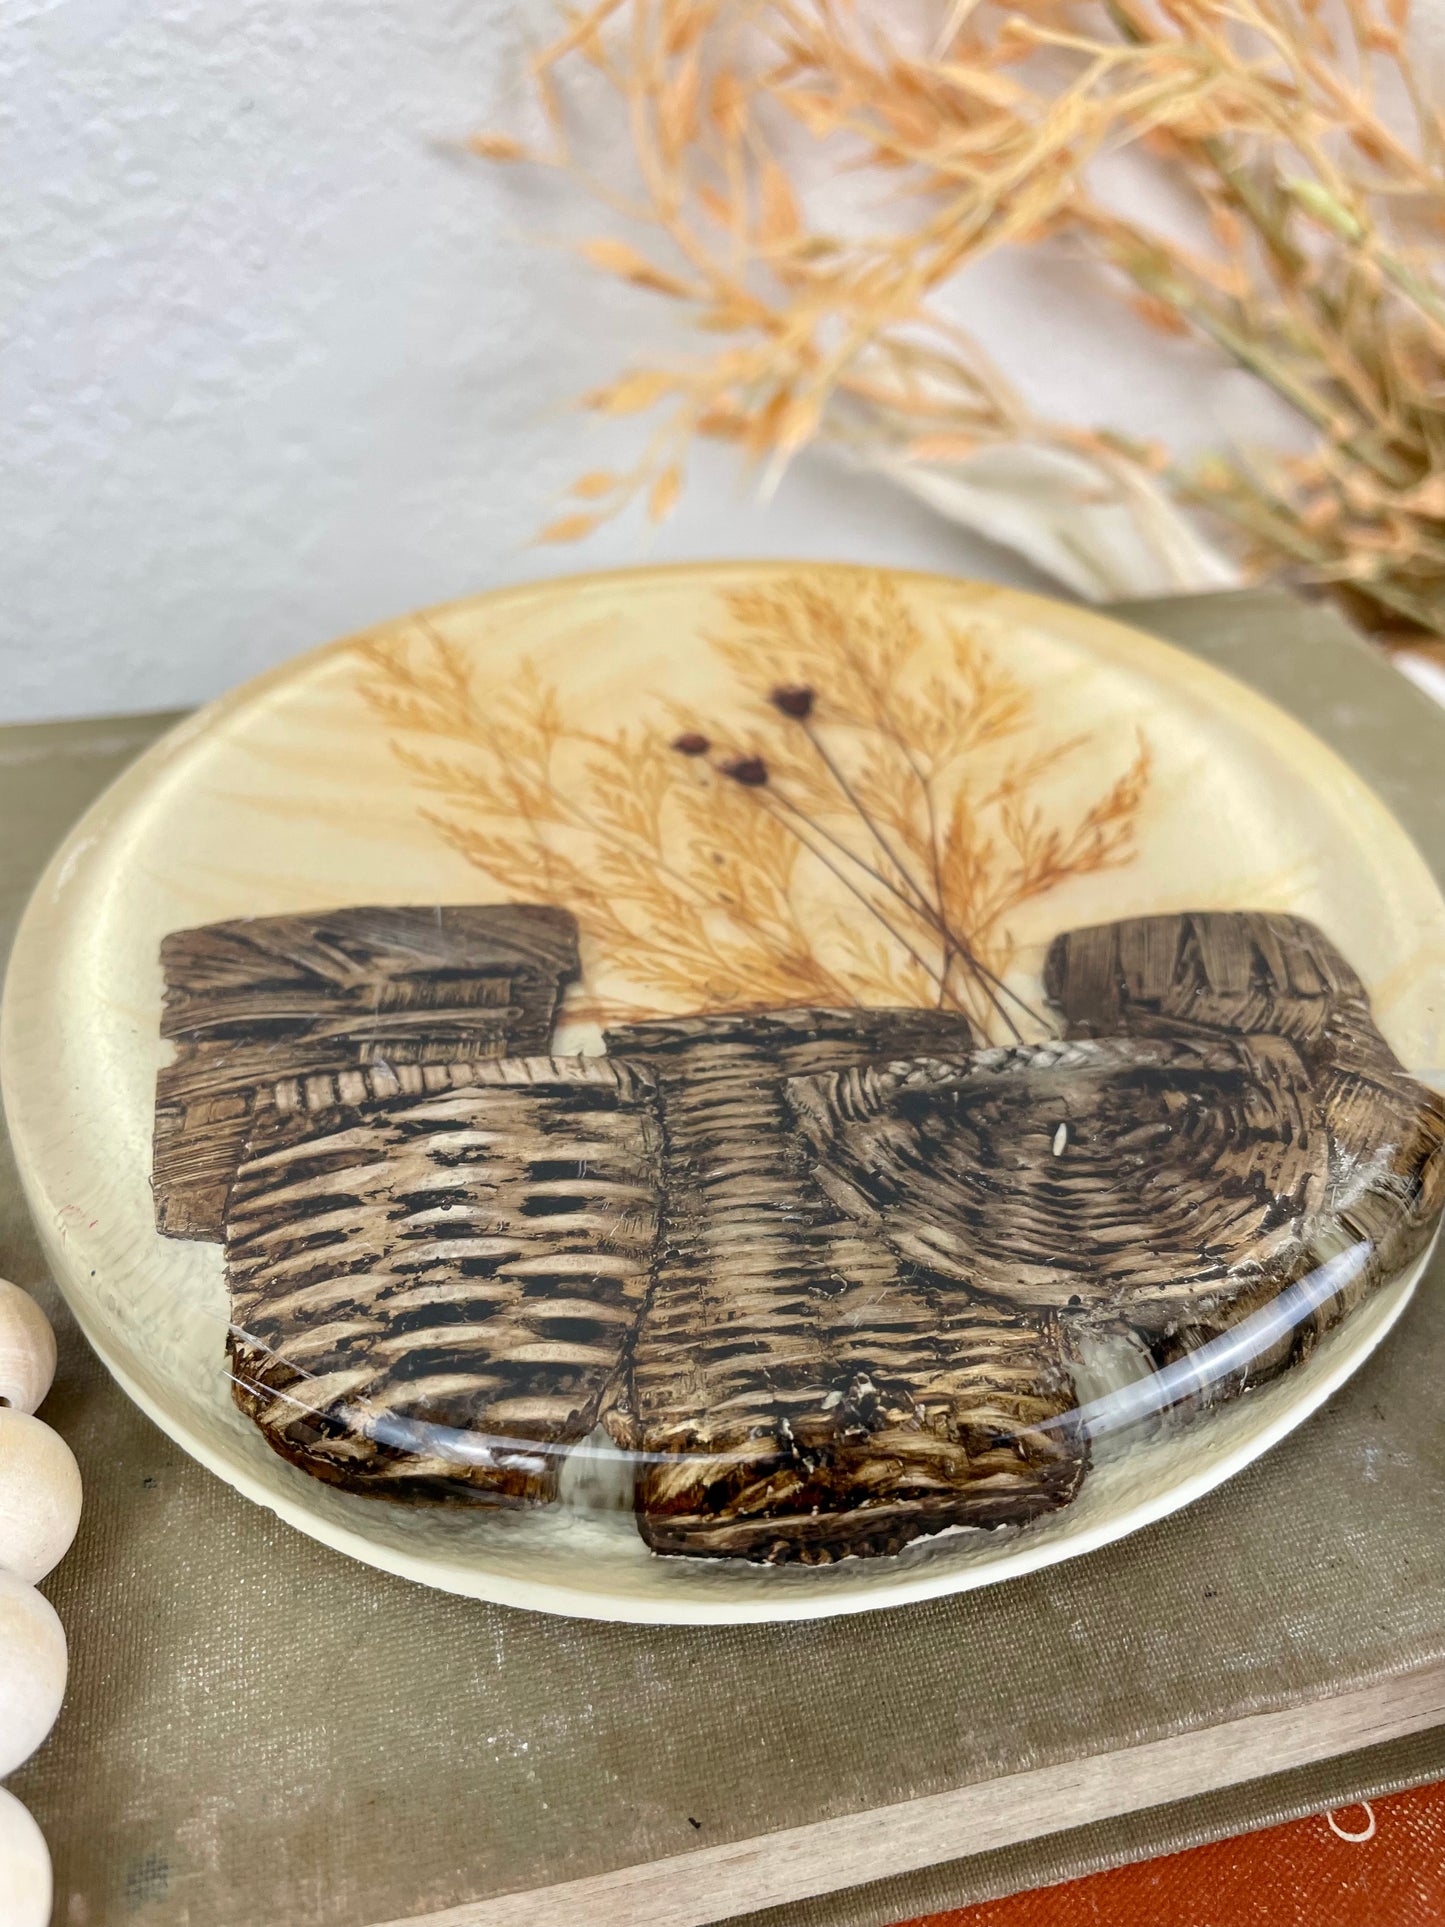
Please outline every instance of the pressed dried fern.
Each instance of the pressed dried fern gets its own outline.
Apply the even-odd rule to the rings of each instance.
[[[659,516],[676,500],[688,443],[698,434],[730,437],[753,459],[778,462],[819,434],[839,436],[959,513],[969,513],[955,484],[988,452],[1026,441],[1096,490],[1114,491],[1163,549],[1179,530],[1161,511],[1157,478],[1232,528],[1250,565],[1331,586],[1374,623],[1445,631],[1445,292],[1437,268],[1445,205],[1442,116],[1418,86],[1405,43],[1406,0],[1344,0],[1328,13],[1306,0],[993,0],[903,8],[875,0],[606,0],[581,12],[535,66],[557,141],[543,159],[570,166],[563,95],[572,68],[590,67],[614,92],[635,164],[635,194],[588,175],[600,196],[637,221],[640,246],[608,238],[586,248],[597,268],[688,305],[702,336],[694,360],[632,371],[587,398],[608,417],[657,410],[660,422],[633,470],[584,477],[577,494],[592,506],[562,518],[547,533],[571,540],[640,492]],[[1222,453],[1193,466],[1114,434],[1037,422],[974,342],[941,314],[937,297],[987,252],[1060,240],[1098,267],[1149,324],[1202,337],[1290,405],[1312,440],[1305,454]],[[1092,163],[1129,145],[1151,153],[1192,207],[1199,240],[1186,246],[1103,198]],[[875,220],[833,222],[797,184],[812,146],[827,165],[875,172],[887,198]],[[479,152],[516,160],[518,143],[482,138]]]
[[[581,927],[594,1014],[610,1016],[798,1005],[937,1005],[961,1009],[994,1036],[1038,1028],[1041,1019],[1004,981],[1015,948],[1009,920],[1022,906],[1068,881],[1127,861],[1150,770],[1147,747],[1083,809],[1065,813],[1048,797],[1049,778],[1089,740],[1043,733],[1031,689],[998,665],[966,625],[932,636],[888,577],[859,576],[845,591],[802,573],[767,588],[725,594],[726,620],[709,639],[747,699],[732,730],[674,705],[611,735],[585,727],[527,663],[501,687],[478,688],[467,654],[426,621],[406,635],[362,644],[362,693],[423,797],[422,813],[442,837],[501,890],[526,901],[542,896],[574,911]],[[943,643],[948,672],[927,670]]]

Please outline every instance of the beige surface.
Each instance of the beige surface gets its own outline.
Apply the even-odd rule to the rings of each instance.
[[[363,1569],[300,1538],[205,1475],[124,1402],[64,1324],[62,1372],[46,1413],[78,1451],[91,1501],[76,1550],[45,1587],[67,1620],[74,1658],[70,1700],[54,1738],[14,1783],[50,1832],[65,1927],[365,1927],[832,1819],[1210,1729],[1394,1678],[1423,1680],[1445,1657],[1445,1552],[1436,1527],[1445,1498],[1445,1421],[1435,1396],[1445,1362],[1438,1266],[1396,1336],[1322,1414],[1225,1490],[1121,1546],[994,1591],[854,1620],[786,1628],[659,1630],[567,1624],[432,1594]],[[1439,1773],[1445,1757],[1435,1734],[1282,1780],[1080,1829],[1064,1811],[1019,1813],[1020,1827],[1069,1825],[1070,1831],[904,1877],[878,1864],[873,1887],[772,1911],[765,1927],[863,1927]],[[1298,689],[1314,724],[1353,751],[1438,864],[1445,856],[1445,797],[1428,780],[1445,754],[1445,722],[1327,624],[1304,625],[1276,600],[1171,609],[1169,621],[1208,623],[1217,649]],[[21,833],[0,851],[9,908],[42,841],[50,842],[147,727],[124,725],[97,751],[94,730],[12,733],[0,743],[0,814]],[[33,1283],[43,1267],[10,1188],[0,1223],[0,1271]]]
[[[1445,1015],[1431,989],[1445,970],[1445,906],[1426,868],[1368,786],[1294,721],[1192,658],[1098,615],[985,584],[824,568],[780,564],[640,572],[478,598],[321,650],[204,713],[168,738],[81,822],[42,880],[20,933],[6,993],[3,1060],[11,1128],[45,1248],[90,1340],[138,1403],[205,1465],[323,1542],[403,1576],[502,1603],[605,1618],[689,1624],[798,1619],[940,1596],[1090,1551],[1210,1491],[1310,1413],[1380,1340],[1414,1280],[1381,1292],[1296,1371],[1178,1436],[1101,1442],[1079,1498],[1020,1532],[946,1534],[887,1559],[847,1560],[822,1570],[651,1557],[627,1514],[389,1506],[321,1484],[275,1456],[232,1402],[224,1364],[227,1303],[218,1248],[156,1235],[149,1181],[163,935],[192,923],[339,903],[482,901],[535,882],[497,860],[498,824],[481,817],[472,846],[438,833],[437,815],[458,807],[434,760],[468,761],[456,738],[466,700],[441,676],[442,730],[419,737],[405,719],[428,705],[438,637],[479,693],[483,728],[501,723],[514,768],[540,694],[556,687],[553,765],[595,811],[587,772],[618,744],[617,782],[646,796],[646,772],[677,768],[666,734],[695,717],[720,741],[753,744],[759,691],[796,675],[785,642],[751,606],[770,598],[810,634],[873,625],[884,649],[917,638],[894,683],[919,695],[949,688],[960,638],[1023,716],[1000,750],[981,737],[966,766],[1002,781],[1009,757],[1044,770],[1023,780],[1022,805],[1049,823],[1079,821],[1146,747],[1154,762],[1128,859],[1026,898],[1011,915],[1014,982],[1035,999],[1041,950],[1061,927],[1183,907],[1282,909],[1318,922],[1365,979],[1380,1026],[1407,1067],[1429,1069],[1445,1058]],[[654,930],[628,948],[609,941],[567,863],[590,843],[570,826],[556,832],[547,896],[580,916],[585,993],[666,1012],[703,1006],[714,957],[662,978]],[[795,892],[815,955],[835,973],[847,969],[859,911],[833,871],[812,864]],[[692,846],[686,819],[669,819],[663,854],[675,866]],[[837,647],[809,667],[824,692],[848,673]],[[563,1023],[561,1048],[595,1045],[595,1024]],[[862,1002],[890,1000],[870,979]],[[1072,737],[1083,749],[1049,760]]]

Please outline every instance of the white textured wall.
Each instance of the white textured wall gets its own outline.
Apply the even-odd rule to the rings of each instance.
[[[766,510],[743,501],[721,456],[706,460],[678,518],[656,537],[632,521],[570,551],[527,547],[567,479],[606,454],[561,402],[617,367],[643,330],[668,326],[660,307],[587,276],[546,238],[561,226],[555,187],[454,156],[446,139],[509,118],[524,34],[544,29],[551,0],[417,0],[371,7],[333,0],[54,0],[9,0],[0,37],[0,327],[1,719],[155,707],[201,699],[302,647],[407,607],[542,572],[697,554],[810,553],[1025,577],[1023,571],[869,482],[806,463]],[[1196,433],[1204,400],[1194,353],[1115,346],[1119,321],[1005,269],[981,290],[986,329],[1052,407]]]

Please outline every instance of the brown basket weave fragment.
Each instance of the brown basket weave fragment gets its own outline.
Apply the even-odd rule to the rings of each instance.
[[[176,1045],[175,1060],[158,1072],[152,1181],[158,1230],[174,1237],[220,1239],[227,1196],[260,1089],[355,1067],[429,1065],[547,1049],[561,987],[577,970],[575,922],[569,913],[543,905],[357,908],[220,923],[167,935],[160,952],[166,988],[160,1033]]]
[[[587,1436],[617,1393],[631,1331],[646,1291],[656,1237],[659,1146],[647,1069],[596,1056],[485,1061],[471,1067],[469,1088],[309,1111],[258,1111],[232,1193],[226,1229],[232,1308],[231,1356],[235,1397],[277,1451],[318,1476],[360,1490],[410,1497],[546,1500],[555,1494],[561,1449]]]
[[[951,1525],[1017,1522],[1067,1501],[1083,1469],[1082,1451],[1066,1430],[1045,1429],[1071,1409],[1073,1394],[1049,1323],[980,1304],[950,1285],[941,1290],[833,1203],[816,1181],[787,1100],[787,1080],[928,1049],[965,1049],[974,1040],[961,1017],[929,1011],[797,1010],[636,1024],[609,1033],[609,1047],[646,1060],[656,1072],[664,1149],[662,1249],[632,1358],[632,1406],[609,1421],[620,1438],[644,1454],[638,1513],[643,1535],[656,1549],[777,1561],[895,1550],[918,1534]]]
[[[1409,1076],[1378,1029],[1362,981],[1323,932],[1304,919],[1276,913],[1210,911],[1141,918],[1065,933],[1052,943],[1043,969],[1047,997],[1063,1012],[1068,1037],[1273,1036],[1290,1040],[1308,1070],[1313,1098],[1329,1144],[1329,1176],[1316,1214],[1302,1229],[1306,1270],[1335,1258],[1339,1285],[1305,1311],[1273,1347],[1204,1394],[1214,1400],[1286,1370],[1385,1279],[1399,1274],[1429,1243],[1445,1206],[1445,1100]],[[1202,1303],[1156,1346],[1161,1364],[1181,1361],[1269,1304],[1281,1282],[1271,1274],[1218,1308]]]
[[[1016,1310],[1131,1326],[1158,1335],[1204,1308],[1222,1307],[1266,1281],[1282,1286],[1307,1262],[1302,1229],[1321,1208],[1329,1175],[1328,1144],[1307,1073],[1292,1045],[1279,1038],[1154,1038],[1044,1042],[799,1080],[790,1088],[826,1190],[861,1221],[873,1225],[899,1255]]]

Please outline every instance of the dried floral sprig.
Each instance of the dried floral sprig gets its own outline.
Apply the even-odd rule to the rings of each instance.
[[[579,918],[593,1016],[797,1005],[944,1005],[964,1011],[990,1036],[1049,1024],[1008,982],[1016,911],[1068,881],[1128,862],[1150,774],[1148,747],[1084,806],[1062,819],[1048,782],[1089,739],[1045,734],[1029,687],[996,663],[981,638],[965,625],[932,636],[899,587],[885,576],[857,576],[843,589],[804,573],[768,587],[725,595],[726,623],[709,639],[752,701],[734,722],[677,711],[610,735],[568,717],[555,689],[526,665],[501,688],[478,689],[469,657],[433,625],[362,645],[361,693],[424,798],[422,816],[496,888],[568,906]],[[832,879],[856,915],[819,914],[818,891]]]
[[[768,697],[774,709],[797,724],[803,736],[877,851],[871,861],[846,848],[845,854],[902,907],[906,919],[919,917],[939,940],[941,953],[936,971],[940,1004],[950,1000],[954,968],[958,966],[983,994],[1013,1037],[1022,1035],[1008,1007],[1010,1001],[1046,1029],[1052,1022],[1016,993],[974,953],[967,936],[951,927],[943,885],[936,813],[931,806],[931,788],[914,757],[905,757],[898,777],[904,786],[916,784],[923,805],[929,844],[928,883],[923,883],[874,815],[818,727],[816,692],[806,684],[776,687]],[[893,916],[868,898],[869,910],[909,947]],[[803,820],[823,834],[830,834],[804,814]]]
[[[604,417],[658,410],[659,424],[633,470],[584,476],[577,493],[593,507],[559,519],[547,533],[571,540],[641,492],[656,517],[671,509],[694,436],[722,436],[773,467],[818,435],[836,436],[960,516],[974,517],[996,452],[1024,446],[1077,484],[1081,516],[1097,498],[1123,504],[1175,575],[1205,566],[1159,486],[1231,527],[1250,566],[1330,586],[1375,624],[1445,632],[1445,298],[1437,258],[1445,221],[1445,123],[1418,83],[1407,49],[1405,0],[1344,0],[1328,13],[1310,0],[985,0],[903,10],[876,0],[601,0],[576,16],[534,68],[557,143],[542,158],[571,167],[564,82],[579,65],[599,75],[619,101],[636,168],[635,194],[586,178],[648,241],[594,240],[585,250],[596,267],[686,305],[716,348],[673,366],[637,368],[586,398]],[[991,250],[1063,244],[1100,269],[1152,327],[1201,337],[1290,406],[1311,438],[1302,455],[1223,451],[1194,466],[1099,427],[1087,432],[1036,421],[973,340],[941,312],[938,296]],[[1151,154],[1191,204],[1200,239],[1190,246],[1110,204],[1093,163],[1130,145]],[[829,165],[873,170],[889,192],[871,221],[829,221],[798,183],[814,147]],[[495,158],[522,158],[518,143],[485,137],[475,145]],[[1108,583],[1108,571],[1077,569],[1074,584]],[[1055,542],[1054,567],[1070,580],[1069,559]]]

